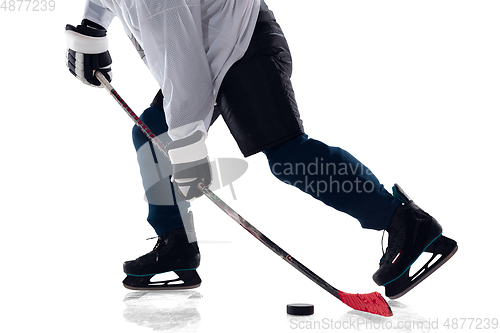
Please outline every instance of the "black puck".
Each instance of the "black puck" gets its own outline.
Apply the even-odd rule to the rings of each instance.
[[[302,303],[295,303],[291,304],[287,304],[287,314],[300,316],[311,315],[314,313],[314,305],[310,304]]]

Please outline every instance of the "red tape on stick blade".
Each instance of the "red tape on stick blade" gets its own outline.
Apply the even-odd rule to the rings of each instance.
[[[393,315],[392,311],[389,305],[379,292],[375,292],[367,294],[351,294],[338,291],[338,293],[342,302],[354,309],[357,310],[387,317],[389,317]]]

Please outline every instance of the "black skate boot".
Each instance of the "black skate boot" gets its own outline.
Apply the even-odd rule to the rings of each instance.
[[[157,243],[152,251],[132,261],[124,262],[123,268],[127,276],[123,281],[123,284],[126,288],[136,290],[151,290],[149,289],[164,290],[189,289],[198,287],[201,283],[201,280],[195,269],[200,265],[200,252],[196,241],[189,244],[185,229],[181,228],[171,232],[165,237],[158,237]],[[165,273],[166,272],[174,272],[179,278],[172,280],[157,282],[151,282],[151,278],[157,274]]]
[[[394,299],[401,297],[425,279],[454,255],[458,248],[455,241],[442,235],[442,227],[435,219],[420,208],[404,193],[397,183],[393,188],[395,197],[402,201],[403,205],[396,210],[391,218],[390,225],[388,229],[389,237],[387,249],[380,261],[380,266],[373,276],[373,280],[380,286],[385,286],[387,298]],[[432,258],[412,276],[409,275],[411,266],[423,252],[428,252],[433,254]]]

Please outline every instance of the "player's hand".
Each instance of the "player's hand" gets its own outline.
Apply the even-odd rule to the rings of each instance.
[[[99,25],[88,20],[84,19],[81,24],[76,27],[68,24],[65,31],[68,49],[66,54],[67,60],[66,64],[70,72],[81,81],[86,84],[94,86],[101,86],[101,84],[95,76],[95,71],[99,71],[104,74],[108,81],[112,81],[111,66],[112,61],[108,49],[108,41],[106,35],[106,29]]]
[[[212,181],[212,176],[210,164],[208,156],[208,152],[205,144],[206,134],[200,131],[196,131],[195,133],[183,139],[174,141],[168,144],[167,148],[170,159],[173,166],[173,174],[172,181],[177,192],[178,197],[183,200],[190,201],[201,196],[202,194],[197,185],[201,182],[208,187]]]

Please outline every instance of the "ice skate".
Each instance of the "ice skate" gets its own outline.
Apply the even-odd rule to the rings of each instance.
[[[401,297],[425,279],[452,257],[458,249],[456,241],[442,235],[442,227],[434,218],[421,209],[404,193],[400,187],[396,184],[393,189],[395,197],[402,201],[403,205],[397,209],[391,219],[388,231],[389,235],[388,246],[380,262],[380,266],[373,276],[373,280],[380,286],[385,286],[386,296],[392,299]],[[428,252],[433,254],[431,259],[415,273],[410,276],[410,268],[423,252]]]
[[[152,251],[132,261],[127,261],[122,265],[127,277],[123,280],[123,284],[126,288],[136,290],[171,290],[196,288],[201,285],[201,280],[196,270],[200,263],[200,255],[198,246],[196,242],[189,243],[186,233],[184,228],[172,231],[165,237],[158,237],[157,243]],[[178,277],[177,279],[162,281],[150,281],[154,276],[165,272],[174,272]]]

